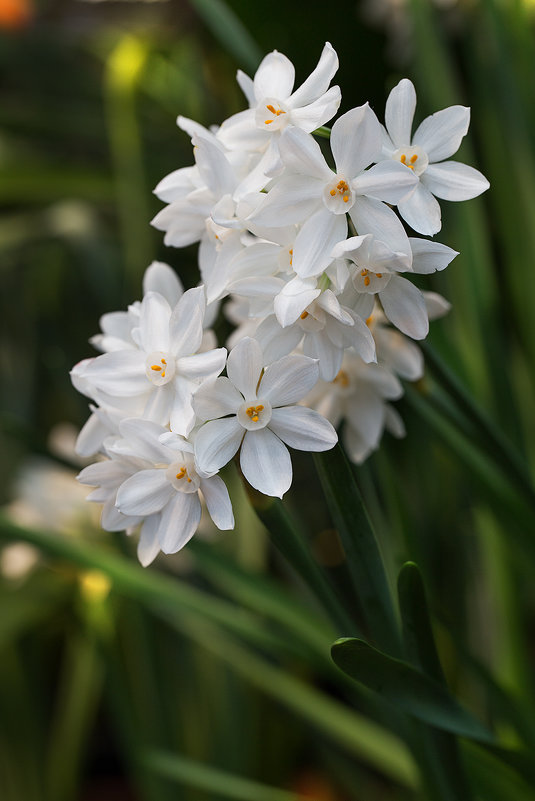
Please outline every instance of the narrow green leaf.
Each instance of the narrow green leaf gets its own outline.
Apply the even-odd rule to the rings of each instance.
[[[398,593],[404,641],[408,656],[414,664],[440,685],[447,687],[444,675],[436,649],[424,586],[419,569],[415,563],[407,562],[402,568],[398,577]],[[428,757],[427,768],[434,784],[440,788],[441,796],[452,801],[461,798],[466,801],[474,798],[465,773],[456,738],[448,732],[440,731],[421,724],[419,735],[423,738]]]
[[[229,798],[235,801],[288,801],[298,801],[298,797],[293,793],[238,776],[198,761],[180,755],[168,753],[161,751],[150,751],[142,758],[147,767],[163,777],[210,793],[210,797],[219,798]]]
[[[486,743],[494,743],[494,738],[490,731],[468,712],[439,684],[404,661],[390,657],[357,638],[345,638],[334,643],[331,653],[334,661],[340,669],[369,688],[379,693],[396,705],[419,720],[446,731]]]
[[[234,56],[240,66],[254,72],[258,66],[262,57],[262,52],[254,39],[241,21],[223,0],[191,0],[191,3],[203,20],[214,36],[220,43],[223,49]]]
[[[393,653],[400,653],[399,636],[391,594],[378,543],[350,466],[341,448],[338,444],[332,450],[315,455],[316,465],[331,513],[345,551],[349,570],[353,580],[354,591],[360,602],[370,634],[380,646]]]

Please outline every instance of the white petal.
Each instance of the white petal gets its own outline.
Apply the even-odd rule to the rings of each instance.
[[[143,418],[163,426],[168,426],[173,400],[174,391],[171,381],[169,384],[153,388],[148,397],[142,413]]]
[[[158,540],[162,552],[169,554],[177,552],[190,540],[197,530],[201,516],[201,504],[197,493],[188,493],[176,492],[161,514],[158,530]]]
[[[197,166],[204,182],[217,198],[221,197],[226,194],[232,194],[236,185],[236,180],[233,169],[220,145],[203,137],[194,134],[193,140],[195,157]]]
[[[138,516],[130,516],[121,514],[114,505],[115,499],[107,499],[102,508],[101,523],[102,528],[108,531],[123,531],[131,526],[135,526],[140,523],[142,519]]]
[[[250,108],[235,114],[225,120],[220,127],[217,133],[218,140],[231,150],[241,150],[249,152],[261,152],[265,147],[271,136],[268,130],[257,129],[255,122],[255,110]]]
[[[209,478],[201,478],[200,483],[200,487],[209,513],[216,526],[221,530],[230,530],[234,528],[234,519],[231,502],[227,488],[223,480],[218,476],[213,476]]]
[[[175,306],[184,291],[182,283],[172,268],[165,263],[154,260],[146,270],[143,279],[143,292],[145,294],[151,291],[157,292],[165,298],[172,309]]]
[[[192,191],[196,188],[196,177],[198,181],[198,171],[196,167],[190,166],[191,167],[181,168],[176,170],[164,177],[158,184],[154,190],[154,194],[161,200],[167,203],[186,197]]]
[[[228,356],[227,365],[227,375],[235,386],[243,395],[246,400],[253,400],[256,396],[256,388],[260,378],[264,363],[262,349],[256,340],[249,337],[244,337],[232,350]]]
[[[288,355],[275,362],[267,367],[261,381],[258,393],[258,397],[268,400],[273,407],[294,404],[303,398],[312,388],[318,380],[319,372],[317,361],[306,356],[294,355]]]
[[[314,102],[302,108],[295,109],[291,113],[291,121],[293,125],[305,131],[310,133],[323,125],[335,115],[339,107],[341,100],[341,92],[338,86],[334,86],[321,97]]]
[[[303,351],[305,355],[318,360],[319,376],[322,380],[333,381],[341,366],[344,350],[331,341],[325,330],[315,333],[310,333],[305,337],[303,345]]]
[[[97,453],[100,449],[105,438],[110,432],[109,427],[104,424],[98,415],[92,414],[88,419],[80,431],[77,438],[75,448],[76,454],[82,457],[90,457]]]
[[[338,174],[343,174],[347,179],[352,179],[379,157],[381,150],[381,131],[379,121],[367,103],[359,107],[352,109],[337,119],[332,128],[330,142]]]
[[[402,419],[398,412],[391,405],[387,404],[385,407],[385,427],[394,437],[401,438],[406,435],[406,430]]]
[[[210,204],[200,208],[193,206],[189,198],[187,202],[178,201],[161,210],[151,221],[151,225],[158,230],[166,232],[164,243],[169,246],[182,247],[198,242],[205,230],[205,221],[210,211]]]
[[[295,70],[291,61],[284,55],[275,50],[264,57],[254,76],[254,91],[257,102],[259,102],[265,98],[271,97],[281,100],[287,99],[290,95],[292,91],[295,78]]]
[[[315,211],[321,202],[322,182],[305,175],[292,174],[282,177],[269,192],[260,206],[249,218],[255,225],[281,227],[291,224],[300,222]]]
[[[305,221],[295,240],[293,248],[292,265],[293,270],[302,278],[307,278],[318,275],[332,262],[331,252],[335,244],[345,239],[347,232],[347,220],[345,214],[332,214],[327,208],[321,208]]]
[[[261,346],[264,356],[264,362],[266,365],[280,359],[290,353],[299,343],[303,336],[303,332],[299,325],[292,325],[282,328],[274,315],[269,315],[261,324],[255,332],[255,337]]]
[[[417,238],[409,238],[413,255],[413,272],[420,274],[430,274],[445,269],[458,254],[458,252],[449,247],[438,242]]]
[[[177,361],[177,372],[188,380],[197,381],[215,378],[224,369],[227,355],[227,349],[223,347],[188,356],[181,357]]]
[[[357,194],[371,196],[392,204],[398,203],[418,182],[418,178],[400,162],[385,159],[364,172],[354,181],[352,185]]]
[[[423,374],[424,364],[422,352],[418,346],[408,340],[401,332],[380,327],[376,333],[378,357],[394,370],[401,377],[410,381],[420,380]]]
[[[379,295],[385,313],[389,320],[402,332],[415,339],[422,339],[427,336],[429,328],[428,317],[424,298],[419,289],[401,276],[393,275],[387,286]]]
[[[348,427],[355,430],[366,444],[369,448],[375,448],[380,438],[384,425],[384,404],[368,387],[362,387],[359,392],[355,393],[351,399],[351,404],[348,408],[347,413],[347,417]]]
[[[286,168],[290,171],[322,181],[328,181],[333,178],[333,173],[329,168],[318,143],[311,135],[296,127],[286,128],[280,139],[279,146],[280,156]]]
[[[119,427],[122,437],[130,443],[131,443],[138,456],[143,459],[156,464],[161,463],[167,463],[169,459],[169,451],[160,443],[159,438],[166,430],[164,426],[155,422],[142,419],[131,418],[122,421]]]
[[[160,551],[160,547],[157,535],[160,518],[160,514],[155,514],[149,516],[145,521],[141,529],[140,536],[138,543],[137,552],[138,558],[142,566],[145,567],[152,563]]]
[[[382,201],[369,197],[357,197],[350,211],[350,215],[359,235],[372,234],[380,241],[384,242],[393,251],[407,254],[411,260],[412,254],[407,235],[402,224],[394,211],[387,206]]]
[[[243,402],[243,398],[233,385],[229,378],[225,377],[219,377],[214,380],[203,383],[195,394],[193,401],[193,406],[198,418],[203,421],[216,419],[231,414],[235,414],[238,408]]]
[[[205,297],[203,286],[187,290],[182,296],[174,308],[169,322],[170,342],[170,349],[176,357],[196,353],[201,344],[203,332],[203,319],[205,308]]]
[[[326,42],[322,51],[318,64],[310,75],[305,81],[291,96],[288,101],[288,105],[293,109],[308,105],[318,98],[326,92],[332,79],[338,68],[339,64],[336,52],[329,42]]]
[[[409,79],[403,78],[398,84],[390,93],[386,103],[385,114],[385,122],[388,133],[396,149],[409,145],[411,141],[411,132],[416,103],[416,95],[414,86]]]
[[[296,277],[283,286],[281,291],[274,300],[274,311],[280,326],[285,327],[295,322],[310,303],[320,295],[321,291],[317,286],[315,280],[306,280]]]
[[[201,470],[207,474],[216,472],[231,460],[240,446],[244,431],[236,417],[220,419],[205,423],[199,430],[195,439],[195,459]]]
[[[292,467],[289,453],[286,447],[276,435],[267,428],[254,431],[247,431],[242,446],[240,457],[240,466],[246,480],[257,490],[268,496],[282,497],[291,485],[292,477]]]
[[[170,413],[170,427],[173,432],[182,436],[188,436],[195,423],[195,414],[192,403],[193,399],[194,384],[181,376],[177,376],[173,382],[174,392],[173,402]]]
[[[145,355],[136,349],[106,353],[97,357],[85,366],[83,378],[93,386],[112,396],[125,397],[144,394],[150,387],[145,371]]]
[[[242,70],[238,70],[236,77],[237,81],[245,96],[250,106],[255,104],[254,87],[254,83],[252,79],[245,73]]]
[[[328,315],[344,325],[353,325],[353,319],[349,313],[342,308],[336,296],[332,290],[328,289],[323,291],[318,299],[318,303],[317,305],[327,312]]]
[[[490,185],[487,179],[477,170],[467,165],[453,161],[448,161],[438,164],[430,164],[421,179],[429,191],[439,198],[452,201],[462,201],[476,197],[488,189]]]
[[[439,203],[421,181],[420,181],[409,197],[404,199],[398,203],[398,208],[399,212],[405,221],[417,232],[425,235],[432,236],[438,232],[441,228],[441,211]]]
[[[293,448],[301,450],[318,452],[328,450],[334,446],[338,440],[336,432],[331,424],[317,412],[303,406],[292,406],[284,408],[274,409],[269,426],[284,443]]]
[[[451,304],[443,297],[437,293],[433,292],[423,292],[424,297],[429,318],[431,320],[439,319],[449,312],[451,308]]]
[[[439,111],[423,120],[413,136],[412,145],[421,147],[426,152],[430,162],[440,161],[449,157],[457,151],[463,138],[467,133],[470,121],[470,108],[457,105]]]
[[[139,334],[141,346],[146,353],[154,351],[160,351],[167,352],[169,349],[169,323],[171,316],[171,309],[167,301],[163,296],[156,292],[148,292],[144,297],[141,306],[141,311],[139,325]]]
[[[166,476],[164,469],[148,469],[139,471],[125,481],[119,488],[117,495],[116,505],[121,514],[144,516],[150,515],[160,511],[165,506],[174,491]]]

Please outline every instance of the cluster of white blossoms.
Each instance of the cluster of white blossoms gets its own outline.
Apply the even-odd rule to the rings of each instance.
[[[143,299],[125,311],[103,315],[100,334],[91,341],[102,354],[78,363],[71,373],[76,387],[92,400],[92,414],[79,436],[78,451],[85,456],[100,454],[103,458],[82,471],[79,481],[97,487],[88,497],[103,504],[102,524],[108,531],[141,528],[138,554],[145,566],[160,552],[178,551],[196,531],[201,516],[201,495],[215,524],[222,530],[234,527],[229,492],[217,472],[237,454],[244,478],[263,494],[281,497],[292,484],[292,467],[287,446],[311,452],[330,449],[337,441],[336,428],[342,426],[344,445],[350,458],[359,464],[377,447],[385,427],[399,437],[405,433],[401,419],[389,402],[402,396],[401,378],[413,381],[422,376],[422,354],[413,341],[426,338],[430,320],[448,311],[449,303],[434,293],[420,291],[410,278],[444,269],[458,253],[449,247],[421,236],[408,236],[403,221],[417,234],[431,237],[441,229],[440,199],[460,201],[478,196],[489,184],[479,171],[451,159],[469,128],[469,109],[458,105],[426,118],[412,135],[416,98],[413,84],[405,78],[389,93],[383,126],[368,104],[349,110],[335,121],[330,132],[330,154],[313,135],[335,116],[341,101],[340,88],[330,85],[339,63],[334,49],[327,42],[314,72],[294,91],[294,66],[277,50],[266,56],[252,79],[239,70],[237,78],[250,106],[211,130],[180,116],[177,123],[192,139],[195,164],[166,175],[154,192],[166,205],[152,221],[168,246],[181,247],[199,242],[200,286],[185,291],[170,266],[155,261],[145,272]],[[224,313],[236,327],[226,347],[219,347],[211,327],[224,299]]]

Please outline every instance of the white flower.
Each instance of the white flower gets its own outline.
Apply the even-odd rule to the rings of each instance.
[[[209,420],[198,431],[195,441],[195,453],[198,465],[208,473],[216,471],[230,460],[241,446],[240,464],[244,477],[255,488],[266,495],[282,497],[292,483],[292,469],[290,456],[286,446],[309,451],[322,451],[332,448],[338,439],[336,433],[330,424],[314,411],[295,404],[312,389],[318,378],[318,362],[305,356],[289,355],[264,369],[264,361],[261,348],[254,339],[243,338],[229,354],[227,365],[227,378],[219,378],[199,390],[194,400],[196,413],[201,420]]]
[[[344,422],[343,435],[344,447],[350,459],[357,464],[362,463],[372,451],[377,448],[383,431],[386,426],[395,436],[404,436],[404,426],[398,414],[386,401],[398,399],[404,392],[398,379],[387,369],[377,364],[366,364],[357,356],[350,351],[346,351],[341,369],[333,382],[319,382],[305,401],[328,419],[337,427]]]
[[[419,289],[406,279],[401,277],[396,271],[406,269],[407,260],[404,254],[394,253],[382,242],[369,235],[350,238],[340,243],[332,251],[338,257],[344,256],[352,260],[357,267],[352,276],[353,286],[358,293],[370,295],[370,311],[373,306],[372,295],[378,295],[386,316],[400,331],[415,339],[424,339],[430,327],[424,298]],[[350,293],[346,289],[344,298]]]
[[[455,161],[444,161],[456,152],[469,127],[470,109],[462,106],[453,106],[439,111],[425,119],[419,126],[411,139],[411,132],[416,103],[416,94],[412,82],[405,78],[392,90],[387,100],[385,114],[386,130],[383,129],[383,158],[404,164],[419,181],[412,192],[398,203],[400,214],[415,231],[427,235],[433,235],[441,229],[441,210],[435,196],[444,200],[461,201],[476,197],[489,188],[489,182],[478,170]]]
[[[139,561],[146,567],[161,550],[165,553],[173,553],[181,549],[196,532],[201,516],[200,490],[212,519],[219,529],[230,529],[234,527],[232,508],[226,487],[220,476],[203,474],[196,466],[191,443],[169,432],[163,427],[146,420],[128,419],[120,424],[121,439],[116,439],[108,448],[109,460],[94,464],[83,470],[77,478],[84,484],[95,485],[99,488],[90,494],[89,499],[105,503],[102,524],[106,530],[120,530],[142,524],[138,550]]]
[[[402,251],[410,258],[410,247],[404,229],[395,213],[383,202],[396,203],[414,187],[416,178],[400,164],[383,162],[367,169],[379,157],[381,129],[374,112],[366,104],[342,115],[333,125],[330,142],[335,162],[335,173],[330,169],[317,143],[312,136],[297,128],[288,128],[281,137],[279,148],[285,171],[250,219],[256,224],[276,227],[304,221],[293,246],[293,269],[302,279],[318,275],[326,269],[332,260],[331,251],[335,244],[345,239],[347,232],[347,211],[359,233],[374,233],[388,243],[392,249]]]
[[[199,353],[203,338],[203,321],[205,306],[203,286],[186,291],[172,310],[165,298],[157,292],[148,292],[141,303],[138,327],[132,330],[131,337],[136,346],[109,352],[85,362],[77,372],[78,379],[95,399],[107,401],[114,407],[125,410],[125,416],[132,416],[132,405],[142,406],[141,416],[164,425],[170,424],[174,431],[187,436],[196,421],[191,402],[193,394],[203,380],[214,378],[223,369],[226,356],[225,347]]]
[[[299,88],[293,91],[295,72],[292,62],[281,53],[274,51],[264,58],[252,80],[242,72],[238,72],[238,81],[250,104],[250,108],[235,115],[224,121],[217,133],[217,137],[231,150],[243,150],[263,154],[251,176],[248,185],[249,191],[263,189],[269,179],[268,174],[275,168],[278,161],[278,151],[277,142],[282,131],[289,126],[294,126],[310,133],[332,118],[338,109],[341,99],[340,88],[336,86],[328,87],[338,67],[338,57],[330,44],[326,42],[317,66],[313,72]]]

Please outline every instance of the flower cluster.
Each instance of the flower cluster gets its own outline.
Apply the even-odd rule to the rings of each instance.
[[[413,341],[426,337],[430,320],[445,313],[450,305],[437,294],[419,291],[410,276],[443,270],[458,253],[447,246],[406,232],[404,220],[416,235],[433,236],[441,229],[440,199],[460,201],[477,196],[489,186],[479,171],[451,159],[468,129],[469,109],[457,105],[430,116],[411,134],[416,98],[413,84],[405,78],[389,94],[383,127],[368,104],[349,110],[335,121],[330,132],[330,154],[313,135],[335,116],[342,98],[338,86],[330,86],[338,66],[337,54],[327,42],[314,72],[295,90],[293,64],[277,50],[266,56],[252,79],[240,71],[237,78],[250,106],[212,130],[179,116],[178,125],[191,137],[195,163],[165,176],[154,192],[166,204],[152,222],[170,246],[181,247],[198,242],[201,285],[185,291],[170,266],[154,262],[145,273],[142,299],[126,311],[103,315],[100,334],[91,340],[101,354],[78,364],[71,373],[76,387],[91,399],[92,414],[78,438],[78,451],[85,455],[102,454],[105,458],[82,471],[80,481],[97,487],[89,497],[104,504],[102,522],[109,531],[141,527],[139,558],[146,565],[160,552],[178,551],[194,534],[201,515],[200,493],[215,524],[223,530],[234,527],[230,498],[218,471],[238,453],[243,477],[262,494],[281,497],[292,484],[292,468],[287,446],[308,451],[329,450],[337,440],[335,428],[343,424],[344,445],[351,459],[361,463],[378,444],[384,428],[401,437],[404,423],[389,402],[403,395],[399,378],[416,381],[422,374],[422,354]],[[211,327],[223,299],[225,314],[236,327],[226,347],[219,347]]]

